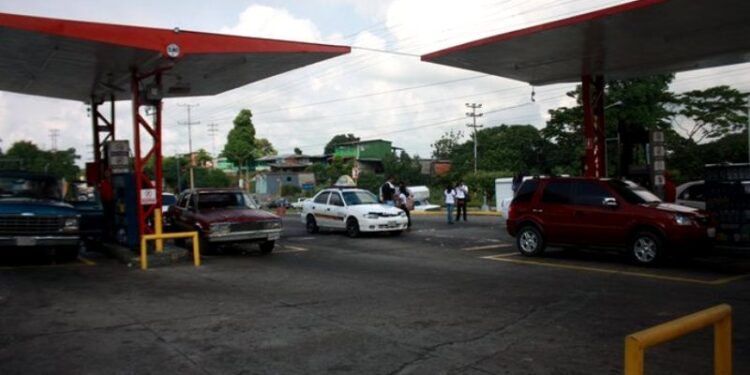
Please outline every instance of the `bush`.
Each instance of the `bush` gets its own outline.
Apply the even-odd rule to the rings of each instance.
[[[281,196],[286,197],[293,197],[300,196],[302,193],[302,189],[299,187],[295,185],[282,185],[281,188]]]

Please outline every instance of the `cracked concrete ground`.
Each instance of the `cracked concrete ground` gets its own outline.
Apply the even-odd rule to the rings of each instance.
[[[750,373],[750,280],[744,279],[713,286],[625,275],[490,261],[481,257],[515,252],[499,217],[471,217],[469,222],[449,226],[439,217],[415,217],[415,229],[399,237],[375,236],[353,239],[337,233],[307,234],[295,216],[286,216],[284,235],[275,254],[266,256],[232,253],[204,258],[203,266],[197,270],[188,263],[142,271],[127,268],[107,258],[93,258],[95,266],[74,263],[61,265],[27,264],[0,264],[0,374],[406,374],[621,374],[624,336],[630,333],[722,302],[734,307],[734,369],[737,374]],[[712,373],[712,333],[707,330],[648,351],[645,368],[649,374],[699,374]],[[750,270],[747,257],[672,264],[651,273],[701,279],[732,276]],[[542,261],[643,272],[617,255],[584,253],[567,258],[556,255]]]

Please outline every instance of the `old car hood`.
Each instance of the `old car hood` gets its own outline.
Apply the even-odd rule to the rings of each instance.
[[[55,216],[76,216],[78,213],[74,207],[64,202],[52,200],[29,198],[6,198],[0,200],[0,215],[24,215]]]
[[[202,210],[198,215],[200,219],[210,223],[229,222],[243,222],[264,221],[279,220],[278,216],[262,210],[244,209],[213,209],[209,210]]]

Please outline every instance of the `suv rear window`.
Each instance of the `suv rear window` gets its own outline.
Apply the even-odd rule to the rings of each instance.
[[[514,198],[513,197],[513,202],[530,202],[539,184],[539,180],[534,179],[528,180],[523,182],[519,188]]]
[[[571,181],[552,181],[547,184],[543,193],[542,198],[542,202],[547,203],[569,204],[572,203],[572,187],[573,185]]]

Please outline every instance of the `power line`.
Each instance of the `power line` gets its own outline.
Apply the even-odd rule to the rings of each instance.
[[[473,121],[472,124],[465,125],[473,129],[474,147],[474,172],[477,172],[477,128],[483,128],[483,125],[476,125],[476,119],[483,116],[483,113],[476,113],[477,109],[481,109],[483,104],[471,103],[467,103],[464,105],[472,110],[472,112],[467,112],[466,115],[467,117],[471,117]]]
[[[52,151],[57,151],[57,140],[59,137],[60,133],[59,129],[50,129],[49,131],[49,135],[51,142],[51,147],[50,147]]]
[[[211,123],[207,125],[208,129],[208,133],[209,133],[212,140],[212,154],[215,158],[217,157],[215,147],[215,138],[219,130],[218,129],[219,125],[216,123]]]

